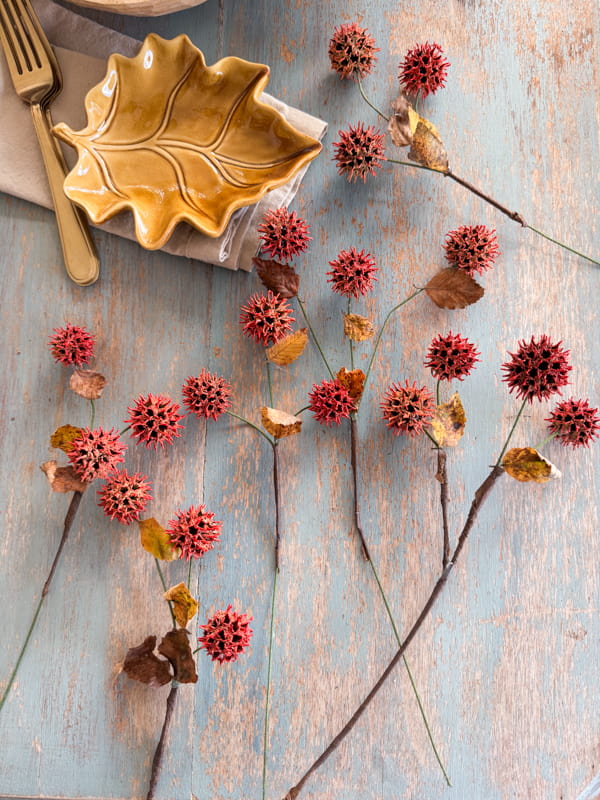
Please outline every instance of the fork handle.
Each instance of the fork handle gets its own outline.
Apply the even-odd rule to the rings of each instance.
[[[73,204],[62,190],[67,168],[59,148],[50,131],[50,123],[45,109],[35,102],[31,107],[34,126],[39,142],[46,170],[56,214],[66,270],[70,278],[78,285],[86,286],[95,282],[99,275],[99,261],[94,243],[91,238],[87,222],[82,211]]]

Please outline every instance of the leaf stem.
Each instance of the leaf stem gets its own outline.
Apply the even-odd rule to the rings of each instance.
[[[172,681],[171,688],[166,703],[165,715],[160,737],[154,755],[152,764],[150,782],[146,800],[153,800],[155,796],[155,792],[156,786],[161,769],[164,750],[167,737],[173,713],[179,685],[176,681]]]
[[[244,423],[256,431],[268,441],[270,445],[273,445],[273,441],[263,430],[246,418],[236,413],[226,409],[225,413],[234,418]]]
[[[167,585],[158,559],[155,557],[154,559],[155,563],[163,589],[165,594],[168,590]],[[173,625],[173,629],[177,627],[176,619],[174,613],[172,604],[170,600],[167,601]]]
[[[435,477],[439,481],[440,487],[440,502],[442,514],[443,532],[443,547],[442,568],[445,569],[449,562],[450,554],[450,546],[448,516],[448,490],[447,467],[447,456],[446,452],[442,447],[437,447],[437,472]]]
[[[297,296],[297,301],[306,322],[316,346],[327,369],[332,379],[336,377],[335,376],[325,356],[306,310],[304,302]]]
[[[46,596],[48,593],[61,556],[82,498],[82,492],[76,490],[72,496],[64,521],[63,528],[63,532],[48,575],[42,589],[40,597],[27,633],[16,662],[0,700],[0,712],[8,696],[15,680],[21,663],[36,625],[41,610]]]
[[[94,400],[91,398],[90,399],[91,410],[90,429],[93,429],[95,420],[95,404]]]
[[[271,602],[271,611],[269,635],[269,643],[267,669],[265,707],[263,741],[262,789],[262,800],[266,799],[266,784],[268,751],[268,730],[270,706],[270,693],[272,666],[272,656],[274,636],[274,625],[275,611],[276,593],[278,577],[278,569],[274,569],[273,584]]]
[[[441,381],[442,380],[438,379],[436,385],[436,404],[440,406],[440,389]]]
[[[359,90],[364,101],[381,117],[386,121],[389,121],[389,117],[380,111],[368,98],[365,93],[360,76],[356,75]]]
[[[272,408],[274,406],[273,397],[272,377],[271,372],[271,363],[267,358],[265,361],[266,367],[267,381],[268,387],[269,403]]]

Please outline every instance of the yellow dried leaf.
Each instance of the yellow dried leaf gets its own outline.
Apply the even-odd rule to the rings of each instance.
[[[153,518],[149,518],[144,520],[139,520],[140,538],[142,546],[145,550],[158,559],[166,561],[171,561],[178,557],[180,550],[172,545],[169,536],[164,528]]]
[[[73,491],[84,492],[87,488],[88,484],[80,480],[76,474],[72,466],[62,467],[58,467],[56,460],[51,460],[42,464],[40,468],[45,473],[48,480],[53,491],[63,493],[67,493]]]
[[[509,450],[503,458],[502,465],[507,473],[515,479],[524,482],[532,481],[538,483],[544,483],[548,481],[552,478],[560,478],[562,473],[549,461],[542,456],[538,451],[530,447],[523,448],[513,448]]]
[[[437,406],[431,423],[433,431],[433,436],[440,447],[452,447],[457,445],[464,433],[466,421],[466,417],[463,406],[458,393],[454,393],[449,402]]]
[[[411,105],[404,94],[400,93],[396,99],[392,102],[392,112],[388,124],[388,131],[394,145],[398,147],[403,147],[411,144],[418,123],[421,118]]]
[[[344,332],[347,338],[355,342],[361,342],[372,338],[375,332],[374,327],[368,318],[357,314],[344,314]]]
[[[308,340],[307,329],[302,328],[284,337],[266,350],[266,355],[268,360],[280,366],[288,365],[297,359],[304,350]]]
[[[97,372],[86,370],[75,369],[69,381],[69,388],[77,394],[82,397],[89,400],[94,400],[100,398],[107,382],[104,376]]]
[[[466,271],[452,267],[448,267],[435,274],[425,287],[425,291],[430,299],[439,307],[447,309],[461,309],[476,302],[484,296],[484,289]]]
[[[164,598],[172,603],[173,612],[177,622],[181,627],[185,628],[190,620],[195,616],[198,610],[198,602],[192,597],[184,583],[180,583],[168,589],[164,594]]]
[[[295,416],[289,414],[280,410],[262,406],[261,410],[262,424],[266,431],[277,439],[299,433],[301,430],[302,420]]]
[[[408,155],[409,159],[429,168],[437,171],[444,172],[448,172],[448,158],[443,141],[439,133],[433,124],[423,117],[420,117],[413,135],[410,149]]]
[[[73,440],[82,432],[82,428],[81,428],[68,424],[60,427],[50,436],[50,445],[54,448],[59,449],[66,453],[70,452]]]
[[[344,386],[357,405],[361,398],[364,389],[365,375],[363,371],[359,369],[355,369],[349,371],[342,367],[336,375],[336,379]]]

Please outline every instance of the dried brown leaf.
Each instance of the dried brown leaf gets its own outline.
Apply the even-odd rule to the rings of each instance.
[[[266,350],[266,355],[268,360],[280,366],[285,366],[294,362],[301,354],[305,348],[308,340],[307,329],[303,328],[297,330],[281,339]]]
[[[173,613],[178,624],[184,629],[190,620],[195,616],[198,610],[198,603],[192,596],[184,583],[180,583],[168,589],[164,594],[164,598],[172,603]]]
[[[361,342],[372,338],[375,332],[374,326],[369,319],[361,315],[355,314],[344,314],[344,332],[347,338],[355,342]]]
[[[298,291],[300,278],[291,265],[286,264],[282,264],[276,261],[254,257],[252,261],[256,269],[257,275],[265,287],[278,294],[282,297],[288,299],[295,297]]]
[[[157,559],[167,561],[171,561],[178,557],[179,549],[175,547],[171,544],[170,538],[165,529],[153,518],[147,518],[149,519],[139,520],[140,540],[143,548]]]
[[[158,648],[159,653],[167,658],[170,662],[172,666],[174,674],[174,679],[181,683],[196,683],[198,679],[189,640],[190,633],[184,628],[179,628],[168,632],[163,638]]]
[[[355,369],[349,371],[342,367],[336,375],[337,380],[344,386],[354,401],[358,404],[361,398],[364,389],[365,375],[363,371],[359,369]]]
[[[513,448],[509,450],[503,458],[502,465],[507,473],[516,480],[523,482],[529,482],[544,483],[552,479],[561,477],[561,473],[551,462],[546,459],[536,450],[530,447],[523,448]]]
[[[155,655],[156,636],[147,636],[141,645],[129,649],[123,663],[123,671],[131,678],[154,687],[162,686],[173,680],[169,661],[160,659]]]
[[[403,93],[400,93],[396,99],[392,102],[392,112],[388,124],[388,132],[392,141],[395,146],[400,147],[408,146],[412,143],[413,137],[420,118]]]
[[[452,267],[448,267],[435,274],[425,287],[425,291],[431,300],[439,307],[449,309],[459,309],[464,308],[480,300],[484,294],[484,288],[465,271]]]
[[[297,417],[280,410],[271,408],[266,406],[261,408],[261,412],[262,424],[267,432],[277,439],[300,433],[302,424],[302,420]]]
[[[83,429],[78,427],[68,424],[60,427],[51,435],[50,440],[51,447],[59,449],[66,453],[70,452],[73,440],[81,433]]]
[[[86,370],[75,369],[70,379],[69,384],[70,389],[82,397],[89,400],[94,400],[100,398],[107,382],[104,376],[97,372]]]
[[[72,466],[58,467],[56,460],[51,460],[42,464],[40,468],[45,473],[48,480],[53,491],[62,493],[75,492],[73,491],[83,492],[87,489],[88,483],[81,481],[76,474]]]
[[[410,159],[424,166],[437,171],[444,172],[448,172],[448,158],[443,141],[439,133],[433,124],[423,117],[420,117],[413,135],[410,149],[408,155]]]
[[[431,423],[434,438],[440,447],[452,447],[458,444],[464,433],[466,421],[466,417],[463,406],[458,393],[454,393],[449,402],[437,406]]]

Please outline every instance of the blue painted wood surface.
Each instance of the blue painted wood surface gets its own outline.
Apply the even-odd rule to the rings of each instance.
[[[392,439],[380,421],[379,399],[391,380],[430,381],[422,360],[433,335],[453,329],[478,343],[483,363],[459,389],[468,414],[467,435],[449,458],[452,532],[459,530],[474,492],[498,454],[518,407],[501,380],[500,365],[519,340],[545,331],[572,349],[572,394],[599,404],[598,269],[532,235],[447,180],[412,169],[386,167],[368,184],[350,185],[336,174],[331,145],[339,128],[358,121],[378,123],[351,82],[341,83],[328,67],[327,42],[336,24],[357,19],[373,33],[381,50],[375,74],[364,82],[371,96],[384,108],[396,94],[396,68],[407,48],[424,39],[442,44],[452,64],[447,88],[422,105],[445,139],[452,167],[542,229],[598,256],[600,11],[595,0],[560,5],[551,0],[417,0],[409,5],[382,0],[375,5],[307,0],[212,0],[195,9],[155,20],[88,14],[131,35],[188,33],[210,62],[229,53],[272,65],[270,92],[330,122],[324,153],[308,173],[294,207],[311,222],[311,251],[299,260],[303,295],[335,368],[349,363],[340,323],[345,304],[327,289],[327,262],[352,244],[375,254],[382,271],[375,291],[358,310],[380,323],[386,311],[444,265],[441,244],[447,231],[465,223],[496,227],[503,255],[484,282],[486,298],[465,311],[443,311],[420,296],[391,322],[359,416],[364,529],[402,632],[410,627],[439,571],[441,535],[434,455],[426,440]],[[543,451],[564,473],[561,481],[542,486],[522,485],[503,477],[480,516],[460,563],[408,656],[454,787],[446,787],[429,746],[406,674],[398,669],[349,737],[306,785],[305,800],[438,800],[544,800],[575,797],[598,770],[599,563],[598,504],[599,447],[574,453],[552,442]],[[45,342],[51,328],[72,320],[98,333],[97,366],[111,381],[97,407],[97,424],[119,426],[138,393],[179,393],[182,380],[206,367],[232,379],[236,410],[257,420],[257,409],[268,400],[262,353],[239,333],[239,307],[259,286],[258,278],[139,249],[136,245],[95,231],[102,263],[101,281],[79,290],[64,275],[54,217],[42,209],[3,195],[0,199],[2,286],[1,474],[3,623],[0,686],[11,669],[57,544],[68,499],[50,493],[37,465],[49,457],[48,436],[60,423],[88,424],[88,406],[67,390],[67,371],[51,362]],[[140,549],[136,530],[105,521],[91,491],[87,494],[13,692],[0,717],[0,797],[143,798],[168,690],[151,690],[117,673],[126,648],[170,626],[152,561]],[[352,712],[396,649],[390,626],[352,528],[349,428],[322,429],[307,417],[302,435],[280,443],[284,534],[275,637],[267,798],[282,798]],[[154,485],[153,515],[166,522],[176,507],[203,501],[224,521],[223,543],[203,559],[196,577],[202,617],[229,603],[254,615],[252,650],[234,666],[219,667],[200,655],[198,685],[182,687],[158,797],[173,800],[247,800],[261,797],[262,740],[273,538],[270,450],[255,432],[222,418],[207,425],[188,419],[184,438],[159,456],[131,447],[127,465],[151,475]],[[274,373],[275,404],[290,411],[303,407],[310,387],[327,376],[314,345],[295,365]],[[534,445],[543,439],[547,404],[528,407],[513,444]],[[185,579],[185,568],[168,564],[169,581]],[[359,366],[370,352],[369,344],[357,346]]]

